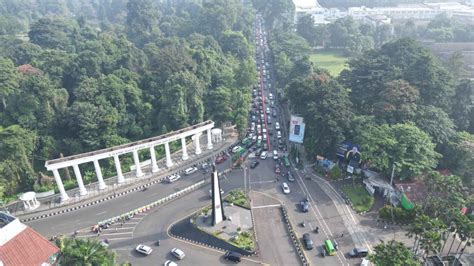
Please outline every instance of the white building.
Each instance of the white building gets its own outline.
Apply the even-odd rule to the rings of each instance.
[[[316,0],[293,0],[293,3],[295,7],[294,17],[294,21],[295,25],[297,23],[298,19],[308,14],[313,16],[314,18],[319,20],[318,16],[324,14],[325,10],[325,9],[320,6]]]

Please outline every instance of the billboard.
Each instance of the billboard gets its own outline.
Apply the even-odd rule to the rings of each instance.
[[[291,115],[290,123],[289,136],[289,140],[293,142],[299,143],[303,143],[304,135],[305,125],[303,122],[303,118],[298,116]]]

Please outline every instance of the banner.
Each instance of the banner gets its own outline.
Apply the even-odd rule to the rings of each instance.
[[[293,142],[299,143],[303,143],[304,135],[305,124],[303,122],[303,118],[301,117],[292,115],[291,118],[290,123],[289,136],[289,140]]]

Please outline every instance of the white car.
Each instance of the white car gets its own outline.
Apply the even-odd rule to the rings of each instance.
[[[177,258],[181,260],[182,259],[185,257],[185,253],[181,250],[177,248],[174,248],[171,250],[171,254]]]
[[[170,260],[167,260],[164,264],[164,266],[178,266],[178,264]]]
[[[242,146],[238,146],[238,145],[232,148],[232,153],[236,153],[241,147]]]
[[[152,248],[148,246],[141,244],[139,244],[136,248],[135,250],[140,253],[143,254],[148,255],[152,253]]]
[[[185,175],[189,175],[197,171],[198,170],[197,167],[189,167],[191,168],[187,168],[185,171]]]
[[[279,156],[278,155],[278,151],[277,150],[273,150],[273,158],[274,160],[278,160]]]
[[[178,174],[174,174],[168,177],[167,178],[168,183],[172,183],[176,181],[182,177]]]
[[[277,138],[280,139],[282,138],[281,131],[277,131]]]
[[[282,185],[282,189],[284,194],[288,194],[290,193],[290,189],[287,183],[285,181]]]
[[[260,159],[265,160],[267,157],[267,152],[265,151],[263,151],[260,156]]]
[[[280,125],[279,122],[276,122],[275,125],[275,129],[278,130],[280,129]]]

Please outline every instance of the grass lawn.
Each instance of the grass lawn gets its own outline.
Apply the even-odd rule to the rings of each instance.
[[[248,199],[244,191],[242,190],[233,190],[231,191],[230,191],[228,196],[226,196],[224,200],[227,202],[235,204],[243,207],[250,208],[250,204]]]
[[[352,185],[347,185],[342,187],[342,190],[352,202],[354,210],[358,212],[365,212],[369,210],[371,210],[370,209],[374,203],[374,197],[370,196],[364,187],[360,185],[356,185],[354,188]]]
[[[346,63],[349,58],[343,55],[342,51],[334,50],[316,50],[316,52],[311,55],[310,59],[316,67],[326,69],[330,72],[330,74],[334,76],[338,76],[341,71],[347,68]]]
[[[233,244],[236,246],[249,251],[254,250],[255,246],[254,240],[251,231],[247,232],[243,232],[240,234],[239,234],[237,238],[232,238],[231,240],[232,244]]]

